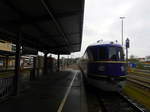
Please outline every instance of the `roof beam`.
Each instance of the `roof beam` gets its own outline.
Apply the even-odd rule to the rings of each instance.
[[[13,10],[13,12],[17,13],[20,17],[21,19],[24,18],[25,18],[25,16],[22,12],[22,11],[19,10],[15,7],[14,6],[11,2],[10,0],[5,0],[2,2]],[[17,24],[20,25],[22,24]],[[7,20],[7,22],[8,22],[8,21]]]
[[[14,6],[10,1],[10,0],[6,0],[4,3],[9,6],[16,13],[20,15],[21,20],[27,19],[27,20],[32,20],[32,19],[30,19],[30,17],[29,16],[20,10],[15,7]],[[46,33],[47,34],[46,32],[43,31],[39,26],[32,22],[28,24],[31,24],[37,28],[38,31],[40,31],[41,33]],[[43,39],[42,40],[40,39],[41,40],[40,42],[35,37],[32,38],[36,39],[36,41],[38,42],[38,44],[41,43],[41,41],[45,44],[45,46],[50,47],[49,44],[46,42],[45,41],[43,42]],[[23,40],[26,42],[32,45],[31,43],[34,42],[29,40],[29,41],[27,40],[27,41],[25,41],[26,39]],[[18,28],[21,28],[23,26],[22,23],[20,23],[18,24],[19,27]],[[23,34],[29,35],[23,32]],[[52,39],[55,42],[56,42],[54,39]],[[39,48],[38,46],[37,48]],[[30,37],[31,37],[31,34]],[[56,44],[58,44],[56,43]],[[27,18],[28,18],[28,19]],[[14,24],[15,24],[15,23]],[[35,40],[34,41],[35,41]]]
[[[80,35],[81,32],[72,32],[70,33],[66,33],[67,36]],[[60,37],[60,35],[44,35],[43,37],[47,38],[48,37],[57,38],[55,37]]]
[[[69,48],[69,44],[70,46],[69,39],[68,41],[67,37],[65,33],[58,22],[53,14],[47,5],[44,0],[41,0],[42,3],[44,7],[48,13],[56,27],[59,33],[60,33],[67,44],[68,50]],[[70,50],[69,49],[69,51],[70,51]]]
[[[58,49],[62,48],[62,49],[66,48],[66,45],[62,45],[57,47],[51,47],[47,49]],[[82,44],[80,43],[71,43],[70,47],[73,46]]]
[[[43,50],[40,48],[42,47],[40,43],[42,42],[38,40],[34,40],[34,41],[33,43],[33,38],[36,38],[28,34],[24,33],[23,34],[24,36],[22,38],[22,44],[28,46],[26,45],[27,43],[29,47],[31,47],[35,48],[39,50]]]
[[[34,37],[25,33],[23,33],[24,36],[22,38],[22,43],[24,46],[26,42],[27,43],[31,46],[35,48],[41,48],[40,44],[36,44],[39,43],[40,43],[40,41],[34,40],[34,42],[33,44],[33,40],[32,38],[35,38]],[[0,35],[1,39],[3,39],[7,41],[10,41],[11,39],[11,42],[14,42],[14,44],[17,36],[15,33],[11,32],[8,31],[0,28]],[[10,38],[14,37],[13,38],[13,39]],[[30,37],[31,37],[33,37],[31,38]]]
[[[33,25],[41,32],[47,35],[47,37],[52,37],[47,33],[49,32],[47,32],[42,29],[36,24]],[[39,38],[42,42],[43,40],[45,44],[50,45],[50,44],[46,39],[40,38]],[[53,38],[50,39],[54,42],[54,43],[58,45],[59,43]]]
[[[32,17],[28,18],[28,17],[21,18],[20,20],[16,20],[6,21],[0,22],[0,25],[4,26],[5,25],[9,26],[12,25],[24,25],[29,24],[42,22],[52,20],[49,15],[48,13],[47,15]],[[82,12],[79,11],[71,11],[69,12],[65,12],[57,13],[53,14],[57,16],[55,16],[56,19],[60,18],[64,18],[78,15]]]
[[[82,35],[83,29],[83,24],[84,16],[84,12],[85,0],[84,0],[82,1],[81,2],[81,8],[80,21],[80,32],[81,30],[80,37],[80,44],[82,43],[82,37],[83,33]],[[81,45],[80,45],[80,49],[81,49]]]

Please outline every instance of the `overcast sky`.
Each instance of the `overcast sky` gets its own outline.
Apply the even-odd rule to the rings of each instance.
[[[131,43],[129,51],[130,55],[132,54],[137,56],[140,57],[144,57],[148,55],[150,55],[150,0],[85,0],[85,5],[84,24],[82,46],[81,52],[73,54],[74,55],[82,55],[88,45],[102,39],[105,41],[110,40],[108,41],[113,41],[117,40],[121,43],[121,23],[120,16],[125,16],[124,23],[124,42],[127,37],[130,39]]]

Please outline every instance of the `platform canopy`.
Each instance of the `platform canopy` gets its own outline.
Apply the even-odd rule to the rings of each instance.
[[[72,52],[76,52],[80,50],[81,46],[82,36],[83,16],[84,8],[84,0],[0,0],[0,38],[4,40],[15,42],[20,37],[22,45],[33,48],[40,51],[45,51],[56,54],[68,54]]]

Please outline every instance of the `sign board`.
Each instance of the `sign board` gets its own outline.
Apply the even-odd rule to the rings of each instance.
[[[22,54],[25,55],[37,55],[38,53],[38,51],[34,49],[27,47],[23,46],[22,49]]]

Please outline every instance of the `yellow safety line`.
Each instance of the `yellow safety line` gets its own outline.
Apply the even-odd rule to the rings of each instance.
[[[78,73],[79,72],[76,72],[68,88],[62,101],[60,104],[58,109],[57,112],[62,112],[62,111],[67,99],[72,87],[75,79]]]

